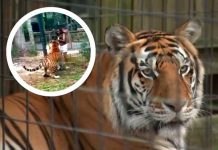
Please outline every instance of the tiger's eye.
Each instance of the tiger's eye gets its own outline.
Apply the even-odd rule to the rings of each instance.
[[[144,75],[149,75],[154,71],[150,68],[145,68],[147,69],[143,69],[142,72]]]
[[[188,71],[189,67],[188,65],[183,65],[180,69],[181,74],[182,73],[186,73]]]

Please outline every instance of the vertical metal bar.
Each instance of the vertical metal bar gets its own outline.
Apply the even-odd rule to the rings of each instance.
[[[72,121],[73,123],[72,128],[74,129],[78,128],[77,127],[77,111],[78,113],[77,108],[78,106],[76,97],[75,92],[72,92],[71,94],[72,100],[71,98],[72,103],[71,101],[72,107],[71,105],[72,109]],[[79,141],[78,132],[75,130],[71,132],[75,132],[73,134],[73,138],[74,144],[73,146],[75,150],[79,150],[80,149],[79,146]]]
[[[211,26],[210,36],[211,34],[210,39],[210,56],[211,70],[213,70],[212,66],[214,66],[214,46],[213,48],[214,44],[213,42],[214,40],[214,34],[213,36],[214,30],[214,22],[212,21],[210,28]],[[211,149],[215,149],[213,147],[213,136],[212,132],[213,134],[212,127],[213,129],[212,119],[213,119],[211,115],[210,117],[210,122],[209,126],[210,130],[210,136],[211,134],[209,141],[210,139],[209,144],[210,144],[209,148]],[[213,20],[214,18],[214,8],[215,10],[214,6],[215,4],[214,0],[211,0],[211,10],[210,19]],[[213,93],[213,83],[214,85],[213,79],[213,75],[212,73],[210,80],[210,98],[211,96],[212,97]],[[213,112],[212,107],[213,105],[212,99],[213,100],[212,98],[211,98],[210,101],[210,108],[212,114]]]
[[[150,12],[154,12],[155,4],[154,6],[154,1],[152,0],[148,0],[148,11],[149,13],[148,18],[149,16],[148,21],[149,19],[148,24],[148,29],[151,30],[155,28],[153,26],[154,22],[154,17],[151,13],[150,15]],[[150,132],[149,135],[149,137],[151,137],[149,140],[147,137],[145,142],[151,143],[149,144],[152,145],[154,144],[154,140],[151,139],[155,136]]]
[[[167,21],[167,16],[166,18],[167,10],[167,0],[162,0],[162,30],[165,31],[166,31]]]
[[[95,42],[98,43],[100,43],[100,34],[99,29],[101,29],[100,19],[99,15],[100,17],[101,10],[97,9],[95,9],[94,18],[93,22],[95,23],[94,29],[95,37],[94,35],[95,39]],[[95,4],[96,8],[100,3],[101,2],[98,2],[102,0],[96,0],[99,1]],[[99,47],[97,46],[97,50]],[[95,44],[97,45],[99,44]]]
[[[101,18],[99,20],[99,27],[100,31],[102,31],[102,26],[103,28],[102,23],[102,22]],[[102,36],[101,32],[99,34],[99,41],[100,43],[105,42],[101,40],[104,39]],[[103,15],[103,13],[102,9],[99,9],[99,17],[101,17],[102,13]],[[102,4],[102,0],[99,0],[99,5],[101,8]],[[97,30],[98,30],[98,29],[97,28]]]
[[[98,132],[102,132],[103,127],[102,124],[102,120],[101,113],[102,113],[101,109],[97,109],[98,121],[99,119],[98,126]],[[98,138],[99,140],[97,144],[99,150],[103,150],[105,146],[104,145],[104,137],[100,137],[102,138]],[[96,80],[96,84],[99,85],[100,82],[99,82],[101,78],[102,77],[98,75],[102,75],[100,73],[101,69],[98,65],[97,67],[98,68],[97,71],[97,78],[99,78],[99,80]],[[121,22],[121,18],[120,16],[122,15],[120,11],[118,11],[118,12],[114,14],[118,16],[116,16],[119,23]],[[104,105],[100,105],[102,104],[101,99],[98,95],[97,97],[97,101],[99,102],[98,105],[99,103],[99,108]],[[120,1],[116,1],[116,3],[118,6],[119,8],[121,5]],[[100,0],[99,1],[99,5],[102,6],[102,2],[104,1]],[[100,11],[100,15],[98,16],[102,16],[101,15],[103,11],[102,9],[98,10]],[[105,39],[102,37],[100,37],[100,39]],[[102,21],[100,17],[100,23]],[[100,134],[99,137],[101,136]],[[101,26],[100,28],[102,28]],[[96,94],[98,94],[97,92]],[[97,134],[96,136],[98,136]],[[108,12],[107,13],[108,15]]]
[[[197,13],[196,0],[193,0],[193,16],[194,18],[197,14]]]
[[[26,143],[26,149],[29,150],[30,147],[29,142],[30,144],[29,139],[29,100],[28,91],[26,91],[26,100],[25,98],[26,109],[25,113],[27,114],[25,114],[26,120],[25,119],[26,125],[26,140],[27,138],[25,145]],[[23,5],[24,9],[23,10],[22,8],[23,12],[22,14],[26,14],[27,12],[27,0],[25,0],[24,2],[23,0]]]
[[[204,28],[205,26],[204,33],[204,37],[206,37],[206,39],[204,39],[205,54],[206,58],[207,59],[211,57],[211,53],[209,47],[210,46],[209,40],[209,36],[210,32],[208,22],[209,13],[208,15],[209,9],[209,7],[208,0],[205,0],[203,1],[205,14],[204,19]],[[205,137],[208,137],[204,139],[205,143],[204,144],[206,145],[203,145],[209,149],[212,149],[210,148],[211,134],[210,128],[211,126],[211,117],[209,116],[206,117],[205,126]],[[211,63],[212,63],[210,58],[209,60],[207,60],[208,65],[210,65],[211,66],[207,67],[208,74],[206,79],[205,88],[205,92],[209,94],[209,96],[211,92],[211,88],[210,84],[212,75]],[[207,106],[207,110],[209,108],[210,108],[211,104],[210,103],[212,102],[209,102],[209,106]],[[212,113],[210,109],[209,110],[211,114]]]
[[[132,16],[130,22],[131,23],[130,28],[132,32],[134,29],[134,20]],[[131,9],[133,12],[134,8],[134,0],[131,0]]]
[[[0,54],[1,58],[4,58],[3,57],[4,55],[4,48],[3,44],[4,36],[4,26],[2,26],[6,24],[3,23],[4,19],[3,21],[4,14],[4,10],[7,8],[3,6],[4,4],[5,3],[1,0],[0,3],[1,7],[0,11],[1,9],[0,26]],[[1,63],[0,66],[1,64],[0,71],[1,75],[0,79],[1,97],[1,102],[2,108],[1,108],[4,114],[5,110],[4,99],[4,87],[3,89],[4,85],[4,64],[3,59],[2,59],[1,59]],[[2,145],[2,149],[4,150],[5,148],[5,120],[4,116],[0,116],[2,117],[2,141],[0,142],[4,143]]]
[[[123,21],[122,16],[122,11],[118,11],[118,23],[121,24],[122,24]],[[118,0],[118,8],[121,8],[122,10],[122,0]]]
[[[192,0],[189,0],[188,3],[188,15],[189,19],[192,13],[191,8],[191,4]]]
[[[174,18],[175,23],[175,27],[177,27],[179,22],[178,20],[178,16],[177,15],[178,15],[180,6],[178,5],[182,2],[180,1],[176,2],[178,1],[173,2],[175,3],[174,7],[175,5],[175,11],[174,12],[176,15]]]
[[[44,23],[43,19],[42,14],[38,14],[37,17],[38,22],[39,26],[40,34],[40,40],[42,43],[43,51],[45,57],[47,55],[46,44],[46,40],[44,28]]]
[[[49,99],[50,113],[50,124],[49,122],[50,126],[50,134],[51,142],[53,142],[49,144],[51,144],[51,150],[55,150],[54,144],[52,143],[56,143],[54,141],[54,131],[53,126],[55,122],[54,116],[55,118],[54,114],[55,116],[54,112],[55,114],[54,105],[54,98],[50,97]]]
[[[99,96],[97,96],[98,108],[97,106],[98,110],[97,108],[98,120],[99,120],[98,125],[98,132],[102,132],[103,128],[103,114],[102,116],[103,110],[103,106],[102,97],[101,93],[95,93]],[[101,87],[98,85],[101,85],[101,81],[102,77],[101,75],[102,67],[99,63],[97,67],[98,68],[97,71],[97,79],[98,79],[100,80],[96,80],[96,82],[97,88]],[[104,144],[104,140],[103,140],[104,138],[99,138],[99,148],[100,150],[104,149],[103,142]]]
[[[26,144],[25,142],[26,146],[26,149],[29,150],[30,146],[29,143],[30,145],[29,138],[29,99],[28,92],[26,89],[26,97],[25,102],[26,106],[25,110],[26,108],[25,113],[25,117],[26,121],[25,119],[26,125]],[[23,5],[22,3],[24,9],[22,9],[23,13],[21,14],[26,14],[27,12],[27,0],[23,1]]]
[[[26,139],[27,137],[26,144],[26,149],[29,150],[30,145],[28,144],[30,143],[29,140],[30,142],[29,137],[29,100],[28,91],[26,91],[26,112],[25,110],[26,116]]]
[[[147,16],[149,17],[149,20],[148,23],[149,21],[148,25],[148,29],[152,29],[153,19],[152,15]],[[153,11],[153,7],[152,0],[148,0],[148,11],[151,12]]]
[[[102,107],[103,109],[102,97],[100,96],[97,97],[99,104],[99,108],[97,114],[98,112],[98,118],[99,122],[98,127],[98,129],[99,127],[98,132],[102,132],[103,128],[103,117],[102,115],[103,111]],[[98,146],[99,148],[97,149],[101,150],[104,150],[104,137],[100,137],[102,138],[99,138],[99,142]],[[122,13],[120,11],[116,14],[118,15],[118,20],[120,24],[122,21],[121,17]],[[101,68],[99,68],[98,67],[97,76],[99,79],[103,78],[101,76],[100,70],[101,72]],[[118,7],[121,7],[122,5],[120,0],[118,1],[117,2]],[[96,80],[98,82],[95,84],[99,85],[100,83],[99,81],[101,80]],[[100,92],[99,95],[101,95]],[[100,134],[99,137],[101,136]]]
[[[140,24],[141,27],[139,28],[143,29],[144,22],[143,18],[144,20],[143,12],[141,15],[141,26]],[[142,0],[140,1],[141,5],[141,9],[140,7],[141,11],[142,13],[143,11],[144,6],[145,8],[144,4],[144,0]]]

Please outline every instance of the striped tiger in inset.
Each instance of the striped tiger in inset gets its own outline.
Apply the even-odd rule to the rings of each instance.
[[[60,78],[60,76],[58,76],[55,74],[60,68],[60,66],[58,62],[61,61],[62,61],[62,57],[63,57],[61,54],[59,47],[59,42],[55,40],[52,40],[49,44],[49,49],[50,49],[49,51],[50,53],[44,57],[44,59],[42,61],[37,67],[33,68],[28,68],[25,66],[23,66],[24,69],[31,72],[36,71],[43,67],[44,67],[44,77],[50,77],[48,76],[55,78]]]

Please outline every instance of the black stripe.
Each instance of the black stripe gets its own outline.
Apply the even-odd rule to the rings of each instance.
[[[138,41],[140,39],[144,39],[149,38],[153,36],[152,34],[145,34],[147,35],[143,35],[137,36]]]
[[[165,36],[171,36],[172,34],[162,32],[158,31],[153,31],[155,32],[148,32],[143,34],[143,33],[138,34],[136,37],[138,39],[148,38],[155,41],[157,38],[161,38],[164,37],[165,39]]]
[[[83,139],[79,139],[79,143],[80,147],[84,148],[84,150],[87,149],[91,150],[95,150],[95,148],[93,144],[91,143],[90,142],[86,137],[84,134],[84,137],[82,133],[80,136],[80,138],[81,138]],[[81,141],[83,141],[85,145],[85,148],[84,147],[84,146],[83,146]]]
[[[55,100],[53,101],[55,110],[56,110],[60,115],[61,111],[58,106],[57,102]],[[64,111],[65,110],[68,109],[66,107],[62,107]],[[63,102],[62,99],[61,102]]]
[[[128,84],[130,88],[131,95],[136,95],[137,93],[135,89],[133,87],[131,82],[132,80],[132,76],[137,72],[132,68],[128,73]],[[131,105],[127,103],[126,106],[127,113],[129,116],[132,115],[141,115],[142,113],[141,112],[137,110],[132,110],[134,109]],[[139,106],[132,98],[131,101],[135,104],[133,105]]]
[[[167,56],[171,58],[174,56],[172,53],[167,53]]]
[[[133,52],[130,59],[131,63],[132,63],[136,66],[134,67],[137,67],[137,59],[134,53]]]
[[[167,46],[172,47],[178,48],[178,44],[176,43],[168,43]]]
[[[79,146],[79,150],[85,150],[85,149],[81,141],[82,140],[78,140],[79,145],[78,143]]]
[[[179,54],[183,57],[184,60],[186,58],[180,51],[176,50],[172,50],[172,53]]]
[[[133,45],[131,48],[131,52],[134,53],[135,51],[135,49]]]
[[[157,30],[152,30],[150,31],[143,31],[136,33],[136,37],[141,36],[149,36],[153,35],[154,36],[158,35],[162,36],[169,35],[167,36],[171,35],[172,35],[172,34],[164,32]]]
[[[146,38],[151,35],[151,33],[146,31],[145,32],[141,32],[138,34],[136,36],[137,39],[141,39]]]
[[[177,43],[177,40],[176,39],[168,38],[170,37],[165,37],[163,38],[171,42],[176,43]]]
[[[174,141],[168,138],[166,140],[170,143],[177,149],[178,149],[178,147],[174,142]]]
[[[17,139],[17,136],[16,138],[12,132],[11,134],[11,132],[7,126],[7,124],[4,129],[5,129],[5,132],[7,136],[11,139],[12,139],[12,141],[16,143],[21,149],[26,150],[25,146]]]
[[[49,149],[56,150],[54,143],[54,142],[50,136],[46,128],[47,127],[42,126],[44,125],[39,125],[40,130],[41,129],[43,136],[44,134],[44,138],[46,141],[47,145]],[[31,109],[29,109],[30,112],[36,121],[42,122],[42,121],[38,115]]]
[[[10,150],[16,150],[7,140],[6,143]]]
[[[40,129],[42,132],[43,136],[44,136],[49,149],[55,150],[55,146],[54,145],[53,140],[51,140],[51,138],[46,128],[47,127],[45,127],[42,125],[38,125]],[[29,106],[29,110],[34,119],[39,122],[43,122],[42,121],[35,111],[30,107]],[[21,102],[23,101],[17,101],[24,106],[25,107],[26,107],[25,103]]]
[[[53,141],[50,136],[46,128],[47,127],[45,127],[42,125],[38,125],[40,129],[42,132],[43,136],[44,136],[49,149],[55,150],[56,149],[54,145]],[[35,111],[30,107],[29,106],[29,111],[35,120],[39,122],[43,122],[42,121]],[[21,101],[19,101],[21,105],[22,104],[25,108],[26,107],[24,102],[23,104]]]
[[[146,66],[146,63],[141,60],[139,64],[139,66]]]
[[[123,124],[121,122],[121,116],[118,108],[119,108],[116,102],[115,98],[113,94],[111,94],[112,102],[112,103],[114,106],[117,116],[117,120],[119,125]],[[110,89],[110,93],[113,93],[112,90],[113,89]]]
[[[53,141],[52,141],[50,136],[46,128],[42,125],[38,125],[40,129],[42,132],[43,136],[44,136],[49,149],[55,150],[55,147]],[[30,106],[29,109],[29,110],[34,119],[39,122],[43,122],[42,121],[40,118]],[[17,101],[24,106],[25,107],[26,107],[25,103],[21,102],[23,101]],[[29,144],[30,146],[30,143]]]
[[[33,72],[39,70],[42,66],[41,62],[39,65],[40,66],[38,66],[34,68],[26,68],[26,66],[23,66],[24,69],[30,72]]]
[[[199,76],[200,72],[198,59],[195,55],[194,57],[194,61],[196,69],[196,87],[200,84],[199,80]]]
[[[137,116],[138,115],[142,115],[143,113],[139,111],[134,109],[134,107],[133,107],[129,104],[127,104],[127,115],[129,116],[133,116],[133,115]],[[133,100],[132,99],[132,101],[133,101]]]
[[[27,139],[26,137],[20,128],[14,121],[10,120],[9,121],[13,127],[17,132],[21,138],[24,143],[26,143],[26,147],[27,146],[29,150],[33,150],[33,149],[30,143]]]
[[[146,47],[147,48],[143,51],[151,51],[155,49],[157,47],[155,46],[150,46]]]
[[[119,65],[119,96],[123,105],[126,111],[127,109],[127,101],[126,103],[127,98],[126,93],[124,86],[124,63],[122,60]]]
[[[151,42],[150,38],[149,40],[148,38],[147,41],[142,44],[141,47],[147,46],[146,45],[150,42]]]
[[[160,43],[158,43],[158,48],[164,49],[165,47],[166,49],[166,46]]]
[[[131,99],[131,101],[134,105],[139,107],[140,105],[141,104],[142,104],[139,100],[138,102],[140,103],[136,103],[136,101],[135,100],[131,98],[130,101]]]
[[[124,80],[123,82],[124,78],[124,63],[122,60],[119,65],[119,93],[121,93],[123,95],[125,91],[124,88]]]
[[[136,91],[133,87],[131,81],[132,81],[133,71],[134,71],[133,68],[128,72],[128,84],[130,88],[130,91],[132,95],[136,95]]]
[[[68,145],[68,149],[70,150],[73,149],[73,145],[71,144],[72,140],[72,138],[68,138],[70,137],[66,135],[68,134],[64,131],[62,132],[64,132],[64,136],[67,141]],[[71,127],[73,127],[72,125]],[[72,132],[73,134],[73,131]]]
[[[24,145],[15,137],[13,133],[12,134],[8,127],[6,123],[5,125],[5,129],[4,127],[6,135],[11,139],[12,139],[12,141],[16,143],[21,149],[25,150],[26,149]],[[0,117],[1,121],[1,124],[3,124],[3,121],[5,117],[8,118],[10,118],[6,115],[8,114],[5,114],[0,108],[0,113],[2,117]]]
[[[157,134],[158,134],[160,126],[160,122],[158,121],[154,121],[153,126],[152,125],[153,131]]]
[[[127,112],[127,113],[129,116],[134,114],[134,110],[135,112],[134,107],[132,107],[132,106],[128,104],[126,108]]]

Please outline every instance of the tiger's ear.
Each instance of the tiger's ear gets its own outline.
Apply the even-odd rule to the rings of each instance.
[[[121,25],[117,24],[112,26],[111,26],[106,29],[105,34],[105,41],[108,47],[113,50],[118,51],[123,48],[129,43],[135,40],[135,38],[134,34],[125,27]]]
[[[202,24],[199,20],[195,19],[191,20],[190,20],[185,23],[178,28],[176,29],[175,34],[181,36],[182,36],[188,39],[193,43],[194,43],[198,40],[201,35],[202,29]]]

